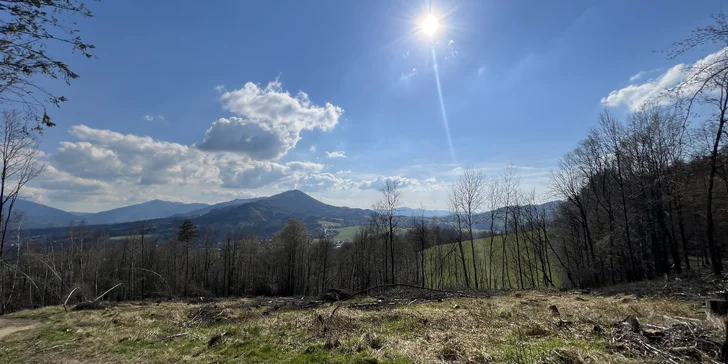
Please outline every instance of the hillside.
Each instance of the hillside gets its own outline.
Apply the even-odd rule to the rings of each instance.
[[[609,296],[576,293],[522,292],[479,298],[460,298],[456,295],[409,290],[404,296],[380,294],[378,299],[366,297],[332,305],[310,298],[250,298],[187,303],[178,301],[140,302],[106,305],[105,310],[67,311],[58,306],[9,314],[0,320],[0,362],[137,363],[203,362],[288,363],[640,363],[718,362],[722,332],[706,321],[699,302],[656,297],[642,298],[624,294]],[[638,322],[640,327],[631,326],[629,322]]]
[[[240,199],[236,199],[207,206],[187,212],[176,214],[181,216],[190,217],[200,216],[208,213],[215,209],[217,209],[232,206],[236,206],[251,202],[257,201],[265,197],[257,197],[259,198]]]
[[[292,218],[300,220],[311,229],[319,228],[319,220],[327,218],[337,218],[347,224],[361,224],[366,222],[371,211],[362,209],[332,206],[319,201],[298,190],[292,190],[266,198],[235,206],[231,206],[215,209],[204,215],[193,219],[195,223],[201,226],[211,226],[226,227],[236,229],[247,229],[264,234],[271,234],[281,229],[286,222]]]
[[[147,202],[96,213],[85,217],[88,224],[110,224],[163,218],[178,214],[196,210],[208,206],[207,204],[197,203],[192,203],[188,204],[184,203],[158,200],[153,200]]]
[[[478,223],[474,225],[474,229],[486,231],[490,229],[491,216],[495,214],[494,224],[493,229],[496,231],[500,231],[504,230],[506,207],[502,207],[495,210],[484,212],[476,215],[476,220]],[[552,201],[536,205],[527,205],[522,207],[527,207],[534,206],[539,209],[543,209],[546,211],[547,217],[553,216],[557,207],[563,202],[561,201]],[[451,215],[444,215],[438,219],[441,223],[450,224],[454,223]]]
[[[23,213],[23,220],[22,227],[25,229],[52,227],[60,227],[67,226],[73,221],[80,221],[82,218],[74,214],[58,209],[30,201],[18,199],[13,208],[13,215]]]
[[[488,286],[488,272],[492,272],[491,283],[493,287],[502,288],[519,288],[519,276],[516,269],[518,262],[515,234],[494,236],[492,240],[493,249],[491,261],[490,254],[491,238],[475,239],[474,245],[478,268],[479,286]],[[455,287],[464,285],[463,272],[457,243],[451,243],[427,248],[426,253],[426,271],[435,286],[442,287]],[[534,283],[539,287],[543,287],[542,272],[538,270],[540,266],[537,258],[530,247],[526,250],[527,243],[523,241],[523,234],[520,235],[521,265],[532,267],[534,274]],[[466,269],[469,277],[473,278],[473,256],[469,240],[463,242],[463,251],[466,263]],[[551,278],[554,286],[561,286],[560,268],[555,261],[550,264]],[[524,288],[532,288],[532,283],[528,274],[524,279]],[[505,276],[503,276],[503,251],[504,243],[506,248]],[[552,253],[548,258],[553,261]],[[529,274],[531,269],[525,269]],[[492,260],[492,267],[488,266]],[[527,234],[535,234],[531,232]]]

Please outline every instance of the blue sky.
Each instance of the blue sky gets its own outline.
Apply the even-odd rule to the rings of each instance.
[[[711,23],[710,15],[721,10],[722,1],[609,1],[432,1],[432,12],[441,25],[431,38],[419,29],[429,10],[425,1],[269,1],[263,2],[217,1],[212,5],[189,1],[124,1],[90,3],[96,17],[79,22],[84,38],[97,46],[97,59],[90,60],[62,51],[58,54],[82,77],[69,86],[43,80],[47,87],[68,96],[69,101],[52,113],[58,125],[40,137],[49,167],[26,191],[30,199],[68,210],[96,211],[154,199],[211,203],[299,188],[328,203],[369,208],[378,198],[376,189],[386,177],[402,180],[404,203],[409,207],[445,208],[450,185],[465,164],[475,166],[494,177],[510,163],[518,167],[523,189],[532,189],[548,200],[548,177],[558,158],[573,148],[607,106],[622,115],[652,91],[673,82],[668,73],[675,65],[693,63],[718,49],[702,49],[673,61],[656,52],[689,35],[691,30]],[[431,49],[435,51],[453,151],[449,150],[438,93]]]

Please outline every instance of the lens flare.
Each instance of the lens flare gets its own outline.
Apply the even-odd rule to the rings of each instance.
[[[431,43],[431,52],[433,61],[433,65],[437,88],[439,100],[443,121],[444,128],[451,156],[453,163],[457,163],[456,160],[454,149],[450,133],[448,120],[444,102],[441,84],[439,74],[439,72],[434,44]]]
[[[428,15],[428,16],[423,22],[421,26],[422,31],[429,36],[432,36],[437,30],[439,26],[439,22],[438,19],[431,15]]]

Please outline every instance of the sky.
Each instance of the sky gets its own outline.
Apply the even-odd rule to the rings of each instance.
[[[400,181],[404,206],[446,210],[449,190],[466,166],[477,168],[494,178],[510,164],[517,169],[523,190],[534,190],[542,200],[551,200],[548,177],[560,157],[575,147],[607,107],[622,116],[681,79],[685,67],[719,50],[708,46],[670,60],[661,52],[699,26],[711,25],[711,15],[722,10],[722,1],[526,1],[466,0],[448,1],[267,1],[263,2],[219,1],[201,6],[199,1],[125,1],[89,2],[95,17],[78,21],[83,39],[96,45],[96,59],[89,60],[54,46],[50,49],[81,76],[70,85],[43,79],[41,85],[68,98],[61,108],[49,110],[57,126],[47,129],[39,139],[46,166],[44,173],[26,187],[25,198],[69,211],[94,212],[151,200],[212,203],[277,193],[296,188],[333,205],[369,208],[379,197],[378,189],[387,178]],[[430,37],[420,28],[429,13],[438,19],[439,27]]]

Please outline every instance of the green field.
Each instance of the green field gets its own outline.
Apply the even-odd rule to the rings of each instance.
[[[457,243],[451,243],[428,249],[426,253],[426,270],[433,278],[434,284],[442,287],[455,286],[462,286],[464,279],[462,264]],[[487,273],[492,272],[492,280],[496,281],[497,287],[503,288],[503,242],[504,236],[495,236],[493,240],[493,250],[492,267],[489,267],[490,238],[474,240],[475,253],[477,260],[477,267],[480,286],[487,286]],[[507,267],[505,275],[505,288],[520,288],[520,278],[518,272],[518,259],[516,259],[516,243],[514,235],[507,235],[506,244]],[[532,250],[526,252],[525,247],[526,243],[521,240],[521,264],[524,275],[524,286],[529,289],[532,285],[530,271],[534,271],[536,285],[543,286],[540,263],[537,268],[538,259]],[[472,283],[473,274],[473,261],[470,241],[463,241],[463,247],[467,272]],[[556,263],[550,256],[553,285],[559,286],[560,283]]]
[[[320,225],[323,227],[332,228],[339,227],[341,226],[341,222],[336,222],[324,220],[319,220],[318,223]]]
[[[343,227],[337,228],[335,229],[339,232],[338,233],[333,239],[335,241],[343,241],[352,242],[354,238],[356,233],[360,228],[360,226],[349,226],[347,227]]]

